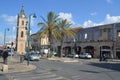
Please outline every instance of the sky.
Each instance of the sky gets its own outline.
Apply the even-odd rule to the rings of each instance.
[[[66,19],[72,23],[72,27],[76,27],[80,26],[84,28],[91,27],[98,25],[101,25],[113,23],[120,22],[120,0],[2,0],[0,3],[0,44],[1,46],[4,42],[4,34],[6,29],[6,41],[6,42],[10,42],[13,41],[14,43],[16,36],[17,18],[17,16],[20,11],[23,5],[24,7],[25,13],[27,17],[27,20],[30,14],[35,13],[37,17],[33,19],[31,19],[31,33],[33,34],[37,32],[37,31],[41,28],[36,25],[40,22],[44,22],[43,21],[40,17],[41,16],[45,18],[47,18],[47,13],[51,11],[58,15],[60,15],[61,18]],[[7,28],[9,28],[9,32],[7,29]]]

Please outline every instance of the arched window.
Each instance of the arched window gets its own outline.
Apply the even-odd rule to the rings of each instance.
[[[24,37],[24,33],[25,32],[21,31],[21,37]]]
[[[22,21],[22,25],[24,25],[24,21]]]

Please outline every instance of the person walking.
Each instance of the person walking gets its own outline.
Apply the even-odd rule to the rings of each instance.
[[[6,64],[7,64],[7,57],[9,56],[7,50],[4,50],[3,53],[2,58],[3,56],[3,63]]]

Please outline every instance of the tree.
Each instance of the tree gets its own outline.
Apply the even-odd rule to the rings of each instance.
[[[54,14],[53,12],[49,12],[47,16],[47,19],[46,19],[42,17],[41,17],[44,22],[37,23],[39,24],[37,25],[41,27],[40,32],[41,33],[39,33],[41,37],[43,37],[47,36],[49,41],[49,47],[51,52],[52,39],[57,37],[59,34],[57,30],[57,23],[59,20],[58,15]]]
[[[58,36],[58,41],[59,39],[61,44],[60,47],[61,45],[60,50],[60,57],[62,57],[62,56],[63,52],[62,54],[64,39],[65,41],[65,36],[70,36],[68,37],[74,38],[76,34],[75,35],[75,30],[69,27],[72,25],[72,24],[65,19],[66,20],[60,20],[58,24],[58,27],[60,36]]]

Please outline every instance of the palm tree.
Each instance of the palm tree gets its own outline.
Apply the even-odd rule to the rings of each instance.
[[[63,52],[62,54],[64,39],[65,41],[65,36],[70,36],[68,37],[74,38],[76,34],[75,33],[74,29],[73,29],[69,27],[73,24],[69,24],[71,23],[69,22],[65,19],[66,20],[60,20],[58,24],[59,34],[60,32],[60,38],[58,35],[58,41],[59,39],[61,44],[59,45],[61,46],[60,49],[60,57],[62,57],[62,56]]]
[[[58,32],[57,30],[56,32],[57,25],[58,19],[59,21],[58,15],[54,14],[53,12],[49,12],[47,16],[47,19],[45,19],[42,17],[41,17],[44,22],[37,23],[39,24],[37,25],[41,27],[41,28],[39,32],[40,32],[40,36],[43,37],[47,36],[49,41],[49,45],[51,45],[49,47],[51,52],[51,49],[52,39],[57,37],[59,33]]]

